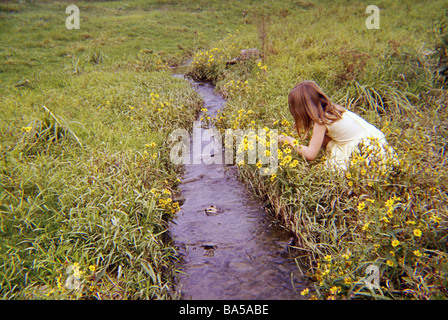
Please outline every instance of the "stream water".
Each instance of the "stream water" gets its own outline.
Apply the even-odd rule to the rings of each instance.
[[[226,164],[193,164],[185,165],[185,172],[181,181],[180,189],[185,201],[175,220],[170,226],[170,232],[183,258],[181,273],[178,278],[178,290],[182,294],[181,298],[197,300],[209,299],[216,300],[289,300],[301,298],[300,292],[307,286],[288,250],[289,234],[279,227],[274,227],[269,216],[262,207],[262,204],[252,197],[244,185],[237,179],[235,166]],[[225,105],[225,100],[214,91],[214,87],[210,83],[192,82],[194,87],[202,96],[209,115],[213,115]],[[206,212],[206,208],[214,205],[217,212]],[[201,129],[203,135],[207,134],[206,129]],[[192,156],[197,156],[198,152],[192,152]],[[178,77],[184,77],[180,74],[174,75]]]

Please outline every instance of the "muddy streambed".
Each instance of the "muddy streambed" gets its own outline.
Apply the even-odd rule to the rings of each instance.
[[[185,200],[175,220],[170,226],[170,232],[182,257],[181,273],[178,277],[177,290],[181,292],[182,299],[251,300],[277,299],[288,300],[301,298],[300,291],[306,288],[306,284],[288,250],[289,236],[284,230],[272,226],[270,218],[263,208],[261,203],[253,198],[242,183],[236,178],[236,166],[223,164],[205,164],[203,160],[201,164],[187,164],[180,185],[181,193]],[[214,92],[214,87],[210,83],[192,82],[193,87],[201,94],[209,115],[215,115],[217,110],[224,107],[225,101],[222,97]],[[203,143],[200,149],[211,142],[205,138]],[[191,156],[198,156],[199,152],[192,151]],[[207,134],[206,129],[200,129],[203,135]]]

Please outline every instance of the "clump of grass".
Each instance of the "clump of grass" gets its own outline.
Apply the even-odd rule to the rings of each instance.
[[[226,62],[238,55],[238,52],[235,47],[235,43],[231,43],[226,49],[217,47],[207,50],[197,52],[193,57],[192,62],[187,70],[186,75],[198,80],[204,80],[216,83],[219,79],[226,69]],[[234,34],[228,34],[226,38],[222,41],[231,41],[238,33]]]
[[[94,118],[90,122],[78,114],[77,120],[85,125],[76,127],[83,133],[79,136],[62,117],[46,108],[44,120],[33,119],[21,128],[3,127],[1,175],[1,215],[2,281],[1,289],[3,298],[48,298],[66,299],[77,298],[120,299],[168,299],[176,296],[171,287],[175,272],[176,253],[166,234],[168,222],[180,208],[173,196],[178,182],[176,177],[177,169],[169,161],[169,151],[164,145],[170,131],[179,126],[186,126],[193,120],[200,105],[198,98],[188,84],[172,77],[170,73],[151,75],[153,85],[160,81],[177,84],[165,91],[148,92],[148,97],[134,94],[131,108],[105,101],[100,122],[107,126],[110,117],[115,119],[114,132],[99,132]],[[133,148],[113,136],[125,131],[134,139]],[[98,137],[108,137],[108,145],[94,143]],[[154,134],[146,134],[154,130],[151,126],[163,127],[157,123],[164,123],[163,129]],[[135,126],[148,128],[142,131],[129,130]],[[178,105],[174,97],[178,97],[186,104]],[[87,117],[92,111],[86,110]],[[101,92],[101,84],[96,94]]]

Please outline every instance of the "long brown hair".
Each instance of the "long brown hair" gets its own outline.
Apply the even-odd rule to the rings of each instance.
[[[288,97],[289,109],[295,121],[296,129],[299,135],[302,133],[307,133],[310,129],[314,121],[321,124],[330,124],[335,121],[342,118],[342,115],[345,109],[337,105],[332,103],[315,82],[311,81],[303,81],[294,87],[290,92]]]

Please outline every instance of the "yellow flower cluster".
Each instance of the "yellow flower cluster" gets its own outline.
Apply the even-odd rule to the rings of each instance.
[[[238,154],[248,150],[252,151],[255,149],[254,142],[256,142],[258,138],[258,136],[254,134],[250,134],[244,136],[239,146],[238,145],[237,154]]]
[[[29,132],[33,129],[32,128],[31,126],[26,126],[28,127],[22,127],[21,130],[23,132]]]
[[[226,98],[230,97],[234,97],[243,98],[249,93],[250,89],[250,87],[247,80],[243,81],[237,80],[236,82],[233,80],[231,80],[225,84],[224,85],[224,91]]]
[[[397,157],[391,147],[386,144],[382,144],[377,138],[369,138],[362,141],[351,155],[351,157],[346,175],[349,187],[355,187],[363,189],[385,184],[389,184],[390,173],[393,172],[399,168],[402,162]]]
[[[156,93],[151,92],[150,95],[151,100],[151,104],[150,107],[155,111],[159,112],[163,112],[164,111],[166,107],[170,107],[174,101],[171,99],[164,101],[160,99],[160,95]]]
[[[267,66],[268,65],[264,64],[260,61],[259,63],[258,61],[257,67],[260,69],[257,71],[257,75],[260,75],[261,72],[265,74],[267,74],[268,73]]]
[[[179,211],[180,209],[178,202],[173,202],[171,198],[169,197],[167,198],[160,198],[158,202],[159,207],[168,213],[173,214]]]
[[[399,197],[393,196],[393,197],[389,199],[385,202],[385,206],[389,209],[387,209],[387,214],[389,218],[392,218],[393,216],[393,212],[395,208],[395,204],[397,201],[399,202],[403,200]]]
[[[265,148],[265,152],[264,157],[272,157],[270,150],[270,141],[272,132],[269,128],[265,127],[264,130],[264,134],[259,136],[255,132],[255,130],[251,131],[243,136],[240,143],[237,146],[237,156],[248,151],[254,151],[257,147],[257,143],[259,148]],[[259,159],[255,165],[257,169],[261,169],[263,165]],[[244,160],[239,160],[237,164],[241,166],[246,164]],[[267,173],[269,171],[264,171]],[[276,176],[275,174],[273,180]]]
[[[55,278],[56,283],[55,287],[49,290],[45,295],[49,297],[55,296],[59,296],[64,293],[70,297],[79,298],[93,293],[96,288],[94,282],[97,266],[92,264],[87,267],[90,273],[84,270],[83,269],[78,262],[74,262],[73,264],[66,268],[63,273],[59,273],[58,277]]]
[[[157,143],[156,142],[152,142],[148,144],[145,144],[145,148],[152,149],[150,150],[144,150],[143,152],[144,158],[148,158],[154,160],[156,160],[159,156],[158,152],[155,150],[154,150],[157,145]]]
[[[251,115],[254,114],[253,110],[249,109],[245,110],[246,109],[239,109],[237,115],[232,115],[230,120],[232,124],[232,128],[235,130],[236,129],[243,129],[249,127],[252,129],[255,129],[255,121],[253,120],[249,120],[251,119]],[[225,115],[221,114],[220,116],[222,117]]]
[[[200,120],[205,122],[205,125],[208,126],[210,125],[212,121],[217,121],[218,117],[217,115],[217,117],[213,119],[207,114],[208,110],[207,108],[201,108],[200,111],[203,112],[203,115],[201,115]]]
[[[171,197],[172,192],[168,189],[164,189],[162,192],[155,190],[157,189],[152,189],[151,188],[150,193],[154,195],[154,199],[156,199],[158,208],[165,212],[169,214],[174,214],[179,211],[180,211],[180,207],[178,203],[178,202],[173,201]]]
[[[340,256],[326,255],[324,256],[314,269],[314,277],[318,282],[320,286],[326,288],[327,295],[324,297],[327,299],[334,300],[345,289],[351,286],[355,279],[354,278],[350,268],[353,264],[351,251],[348,251]]]
[[[193,58],[192,65],[193,68],[201,67],[202,66],[211,67],[213,64],[222,63],[228,60],[228,58],[220,48],[214,48],[208,51],[202,51],[195,54]]]

